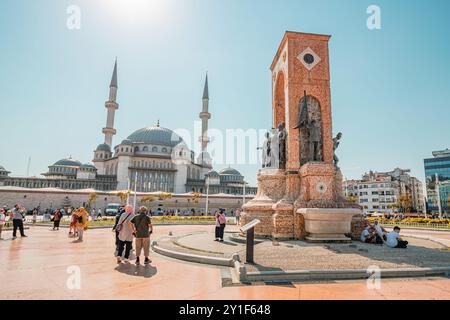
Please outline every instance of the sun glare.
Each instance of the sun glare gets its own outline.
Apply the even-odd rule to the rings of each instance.
[[[108,0],[103,2],[106,6],[113,11],[114,15],[127,22],[132,22],[153,21],[158,20],[163,15],[165,6],[165,0]]]

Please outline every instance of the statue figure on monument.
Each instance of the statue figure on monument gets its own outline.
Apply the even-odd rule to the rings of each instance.
[[[278,129],[274,128],[272,130],[271,142],[270,140],[271,151],[270,154],[271,158],[270,163],[272,168],[276,168],[277,170],[280,166],[279,149],[279,144]]]
[[[284,122],[281,122],[278,127],[278,131],[279,151],[279,165],[280,169],[285,169],[286,167],[286,158],[287,160],[286,145],[287,133]]]
[[[271,144],[270,133],[268,132],[266,132],[265,136],[266,138],[263,144],[262,151],[262,167],[264,168],[271,167]]]
[[[333,140],[333,151],[334,153],[333,158],[335,166],[337,167],[339,160],[339,158],[337,157],[335,152],[337,148],[338,148],[340,143],[340,139],[342,138],[342,134],[340,131]]]
[[[309,123],[308,127],[309,135],[309,150],[310,152],[309,161],[323,161],[322,152],[322,145],[321,132],[320,128],[318,124],[315,120],[313,120]]]
[[[295,129],[299,129],[306,128],[309,122],[309,118],[307,100],[307,95],[305,90],[304,93],[304,97],[299,114],[298,113],[298,118],[296,126],[292,127]]]

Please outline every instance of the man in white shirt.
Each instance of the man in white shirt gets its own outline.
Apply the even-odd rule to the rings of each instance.
[[[393,230],[387,234],[387,239],[386,243],[389,247],[394,248],[407,248],[408,241],[406,241],[402,240],[399,233],[400,233],[400,227],[396,226]]]
[[[367,226],[363,231],[360,238],[361,242],[367,243],[371,243],[372,242],[372,238],[369,231],[369,226]]]

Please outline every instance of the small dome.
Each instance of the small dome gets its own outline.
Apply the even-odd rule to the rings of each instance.
[[[80,166],[82,167],[79,168],[90,169],[96,169],[96,167],[91,163],[86,163]]]
[[[212,170],[208,172],[207,175],[207,176],[212,177],[219,177],[219,174],[214,170]]]
[[[128,139],[124,139],[126,140],[123,140],[121,144],[124,145],[132,145],[132,141]]]
[[[153,145],[159,145],[163,146],[174,147],[178,145],[179,143],[183,142],[183,139],[170,129],[165,128],[157,126],[149,127],[140,129],[131,134],[128,138],[131,142],[136,143],[141,143]]]
[[[96,149],[96,151],[105,151],[110,152],[111,150],[110,146],[104,143],[99,145],[98,145]]]
[[[66,166],[79,167],[83,164],[80,161],[72,159],[73,158],[70,158],[66,159],[62,159],[54,163],[53,166]]]
[[[241,176],[240,172],[235,169],[234,169],[230,167],[229,168],[225,168],[219,171],[219,174],[222,175],[230,175]]]

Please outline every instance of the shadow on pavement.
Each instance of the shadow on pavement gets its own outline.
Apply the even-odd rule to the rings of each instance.
[[[148,278],[150,278],[156,274],[157,272],[157,268],[153,266],[149,265],[145,266],[140,265],[138,266],[131,264],[126,264],[122,263],[115,268],[118,272],[133,276]]]

